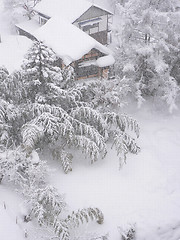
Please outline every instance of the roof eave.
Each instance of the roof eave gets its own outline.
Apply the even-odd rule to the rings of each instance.
[[[92,4],[92,6],[96,7],[104,11],[110,15],[114,15],[113,12],[110,11],[96,4]]]
[[[74,24],[80,17],[81,19],[81,15],[82,17],[90,8],[94,6],[95,7],[104,11],[108,14],[110,15],[114,15],[113,14],[112,12],[105,10],[107,9],[102,8],[99,6],[95,4],[92,4],[90,7],[77,18],[71,23]]]
[[[43,13],[39,11],[34,9],[33,11],[37,13],[38,14],[43,15],[48,19],[52,18],[46,14]]]

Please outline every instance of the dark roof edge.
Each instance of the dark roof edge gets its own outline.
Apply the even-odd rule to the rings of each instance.
[[[97,4],[93,4],[84,12],[82,13],[84,14],[82,14],[76,19],[71,23],[73,24],[83,15],[87,12],[90,8],[95,7],[106,12],[107,13],[111,15],[113,15],[113,13],[104,9],[99,6],[95,5]]]

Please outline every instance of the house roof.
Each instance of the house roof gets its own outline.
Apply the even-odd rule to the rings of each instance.
[[[106,47],[98,42],[87,34],[75,26],[70,23],[68,23],[61,18],[59,17],[52,17],[48,22],[33,33],[34,36],[39,40],[44,42],[48,47],[52,48],[55,53],[61,58],[66,65],[68,65],[72,62],[78,60],[92,49],[94,48],[105,54],[105,55],[112,56],[112,54],[111,50]],[[111,64],[104,64],[103,66],[113,65],[114,61],[111,61]]]
[[[40,26],[37,20],[35,19],[30,19],[32,20],[28,20],[17,24],[15,26],[33,35],[33,32],[38,29],[39,29]]]
[[[93,6],[97,7],[105,11],[110,14],[112,14],[111,12],[95,4],[89,2],[85,0],[43,0],[35,6],[34,10],[47,16],[48,17],[61,16],[61,18],[71,23],[72,23],[80,17],[84,13],[90,8]]]

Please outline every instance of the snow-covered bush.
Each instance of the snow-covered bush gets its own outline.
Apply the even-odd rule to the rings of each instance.
[[[23,20],[24,17],[30,20],[33,16],[34,15],[34,11],[33,9],[38,2],[40,2],[40,0],[1,0],[3,1],[4,9],[4,17],[5,15],[7,22],[8,20],[10,24],[14,29],[14,24],[18,22],[19,20]]]
[[[40,225],[45,224],[49,225],[53,221],[58,217],[60,213],[65,207],[65,203],[61,195],[60,196],[56,189],[48,185],[47,180],[47,167],[45,162],[39,159],[37,152],[33,151],[31,154],[27,154],[20,146],[19,148],[12,150],[7,150],[0,154],[0,174],[2,177],[2,182],[9,182],[15,185],[18,192],[24,196],[28,209],[27,213],[24,217],[24,221],[28,221],[35,217]]]
[[[176,109],[176,99],[180,88],[176,85],[178,80],[173,72],[175,63],[177,64],[179,57],[179,36],[180,30],[179,25],[180,13],[175,9],[178,5],[178,1],[149,1],[151,0],[141,1],[129,0],[127,1],[116,1],[115,4],[116,12],[115,19],[115,23],[113,27],[114,37],[114,45],[116,54],[115,73],[121,78],[129,79],[129,84],[132,93],[137,100],[139,106],[149,97],[154,97],[159,100],[166,102],[171,113],[173,109]],[[167,86],[170,86],[169,91],[167,91]]]
[[[109,234],[108,233],[104,234],[101,234],[101,235],[97,233],[91,233],[93,232],[89,233],[86,233],[85,236],[80,236],[73,239],[76,240],[108,240],[109,238]]]
[[[10,182],[18,186],[19,186],[25,190],[27,187],[27,191],[30,185],[39,186],[39,187],[44,185],[42,184],[45,184],[47,175],[47,169],[46,165],[44,161],[40,161],[38,154],[34,150],[31,154],[27,154],[21,147],[19,147],[12,150],[10,150],[2,151],[0,157],[0,172],[4,177],[3,181]]]
[[[79,212],[74,212],[70,215],[68,216],[66,220],[65,220],[67,224],[71,227],[77,227],[81,224],[85,222],[90,222],[88,221],[95,220],[98,224],[102,224],[104,221],[104,217],[101,211],[97,208],[86,208],[88,209],[82,209],[77,211]]]
[[[33,151],[32,153],[28,154],[20,147],[14,150],[8,150],[0,154],[0,182],[10,182],[16,186],[18,192],[24,196],[27,208],[26,215],[24,215],[24,221],[28,222],[34,218],[35,218],[39,225],[52,228],[53,230],[61,240],[70,240],[70,229],[77,227],[81,224],[90,222],[94,220],[99,224],[103,224],[104,218],[102,212],[97,208],[87,208],[74,212],[65,219],[60,216],[61,212],[65,209],[66,205],[62,196],[58,192],[55,188],[48,184],[47,179],[47,174],[48,170],[47,166],[45,162],[39,159],[37,152]]]
[[[0,98],[0,148],[8,148],[13,145],[15,144],[19,144],[20,142],[20,134],[19,129],[21,126],[21,114],[18,108],[13,104]]]
[[[130,86],[129,79],[123,78],[118,77],[118,76],[114,79],[107,80],[105,79],[100,79],[88,82],[84,82],[83,84],[77,84],[76,86],[80,88],[83,96],[82,96],[84,101],[88,101],[91,102],[92,106],[101,112],[109,111],[113,110],[119,112],[119,110],[123,108],[127,103],[126,101],[126,97],[130,92],[131,91]]]
[[[127,224],[129,225],[125,227],[127,228],[122,227],[118,227],[118,230],[120,234],[121,238],[121,240],[135,240],[136,238],[136,229],[135,224]]]

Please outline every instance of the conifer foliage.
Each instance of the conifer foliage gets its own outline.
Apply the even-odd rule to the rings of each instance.
[[[75,85],[73,86],[74,75],[71,67],[61,69],[58,64],[58,59],[55,53],[40,42],[35,42],[29,52],[24,63],[22,73],[23,77],[22,80],[26,95],[25,106],[28,113],[27,119],[29,120],[23,125],[21,129],[23,145],[26,150],[31,151],[37,147],[52,144],[57,147],[53,147],[52,151],[61,162],[65,173],[72,170],[72,159],[71,154],[66,150],[70,147],[80,149],[90,159],[92,163],[98,160],[99,157],[104,157],[107,151],[106,146],[106,141],[110,138],[111,132],[108,126],[110,122],[109,118],[107,117],[114,113],[103,114],[98,111],[93,109],[84,96],[84,91],[88,91],[87,87],[82,88]],[[127,140],[126,134],[122,134],[123,144],[127,146],[126,151],[122,151],[124,156],[129,152],[136,153],[139,151],[132,151],[135,147],[130,146],[135,145],[135,141]],[[136,131],[130,119],[119,115],[118,120],[124,122],[123,128],[119,129],[124,133],[128,128],[132,131]],[[121,127],[117,124],[113,120],[110,125],[116,125],[116,129]],[[117,141],[116,146],[119,145]],[[137,123],[136,128],[138,128]]]
[[[74,73],[71,66],[61,69],[59,60],[53,51],[40,42],[35,42],[26,57],[21,71],[17,71],[10,75],[6,69],[0,68],[0,87],[1,91],[0,100],[0,182],[7,181],[16,185],[25,198],[28,206],[28,212],[24,217],[24,221],[30,221],[34,217],[41,226],[49,226],[61,240],[70,240],[70,229],[77,227],[81,224],[91,221],[95,221],[99,224],[102,224],[104,219],[102,212],[97,208],[85,208],[73,213],[63,220],[61,217],[61,213],[66,206],[63,197],[51,186],[47,183],[47,168],[46,163],[39,159],[37,151],[43,152],[43,150],[48,148],[52,153],[53,158],[59,160],[65,173],[72,171],[72,165],[73,153],[75,149],[79,149],[93,163],[100,158],[104,158],[107,152],[106,142],[115,139],[114,144],[118,153],[121,157],[120,164],[125,163],[125,158],[128,152],[135,153],[139,151],[135,141],[127,132],[134,132],[135,137],[139,137],[139,126],[134,120],[126,116],[117,114],[113,112],[101,111],[97,110],[98,100],[93,106],[93,101],[89,104],[89,99],[86,99],[89,90],[89,86],[76,86],[74,83]]]
[[[8,16],[9,20],[12,25],[14,25],[15,22],[16,24],[18,20],[22,18],[22,16],[24,16],[28,18],[30,20],[34,15],[34,11],[33,9],[40,0],[3,0],[4,8],[5,11]]]
[[[17,191],[21,193],[25,199],[26,204],[28,208],[24,216],[24,221],[27,222],[35,219],[41,227],[42,226],[51,228],[60,240],[70,240],[70,231],[71,229],[79,227],[80,224],[87,223],[91,221],[95,221],[99,224],[103,224],[104,218],[102,212],[97,208],[85,208],[69,215],[65,219],[61,217],[61,213],[65,210],[66,206],[64,199],[58,192],[55,188],[48,184],[47,179],[47,166],[45,162],[39,159],[39,157],[36,151],[32,151],[29,155],[23,148],[20,147],[13,150],[9,150],[0,155],[0,182],[4,181],[8,182],[17,186]]]
[[[65,173],[67,173],[72,170],[72,153],[67,149],[72,148],[80,149],[89,159],[92,164],[100,158],[104,158],[107,152],[106,145],[106,141],[112,137],[112,131],[114,134],[115,144],[118,154],[123,156],[121,163],[125,162],[125,157],[128,152],[137,153],[139,148],[137,147],[136,142],[130,135],[127,135],[126,131],[129,130],[136,133],[136,137],[138,137],[138,123],[134,124],[133,120],[127,117],[110,112],[104,112],[93,109],[93,100],[90,105],[87,97],[89,90],[89,86],[79,86],[73,85],[74,79],[74,75],[72,67],[68,67],[63,69],[60,68],[59,60],[53,51],[40,42],[35,42],[29,51],[22,67],[22,71],[14,73],[13,76],[9,76],[4,69],[1,76],[5,79],[10,78],[11,86],[13,85],[15,94],[7,100],[14,103],[13,114],[9,114],[11,105],[5,104],[1,112],[1,120],[10,125],[10,137],[16,136],[16,145],[21,144],[27,153],[31,153],[34,149],[39,148],[42,150],[47,147],[51,148],[53,157],[60,160]],[[19,125],[15,125],[8,121],[15,118]],[[4,80],[4,88],[10,91],[9,86],[6,85]],[[5,128],[1,133],[2,139],[6,132]],[[100,104],[98,100],[94,105],[96,108]],[[18,80],[18,84],[14,86],[15,79]],[[19,133],[14,135],[13,130]]]
[[[139,149],[135,141],[126,131],[134,132],[135,137],[139,137],[139,128],[137,122],[126,116],[117,114],[101,107],[97,110],[100,101],[91,101],[85,97],[93,92],[89,86],[82,86],[74,84],[74,75],[73,68],[70,66],[61,69],[59,59],[53,51],[40,42],[35,42],[26,57],[21,71],[17,71],[10,75],[6,69],[0,68],[0,87],[1,91],[0,100],[0,148],[2,153],[0,155],[0,182],[7,181],[17,185],[19,190],[25,198],[28,208],[28,212],[24,217],[24,221],[29,221],[35,218],[38,223],[42,226],[49,226],[61,240],[69,240],[71,229],[77,227],[81,224],[95,221],[99,224],[103,223],[104,217],[101,211],[97,208],[84,208],[73,213],[63,220],[60,213],[65,209],[66,205],[62,196],[51,186],[47,182],[47,168],[46,163],[40,160],[36,150],[43,152],[43,150],[48,148],[52,153],[53,158],[60,161],[63,169],[65,173],[72,171],[73,152],[78,149],[93,163],[100,158],[104,158],[107,152],[106,142],[115,139],[114,144],[118,153],[121,157],[120,164],[125,163],[125,158],[128,152],[137,153]]]
[[[128,80],[133,96],[136,98],[139,108],[148,97],[154,98],[159,102],[165,102],[171,113],[176,107],[177,99],[179,92],[177,68],[179,60],[179,35],[180,31],[179,24],[180,14],[177,7],[178,7],[179,1],[175,0],[171,1],[170,0],[164,1],[147,0],[143,1],[137,0],[130,0],[122,1],[114,1],[114,5],[116,14],[115,19],[115,23],[113,27],[116,51],[116,56],[117,60],[115,66],[115,71],[117,75]]]

